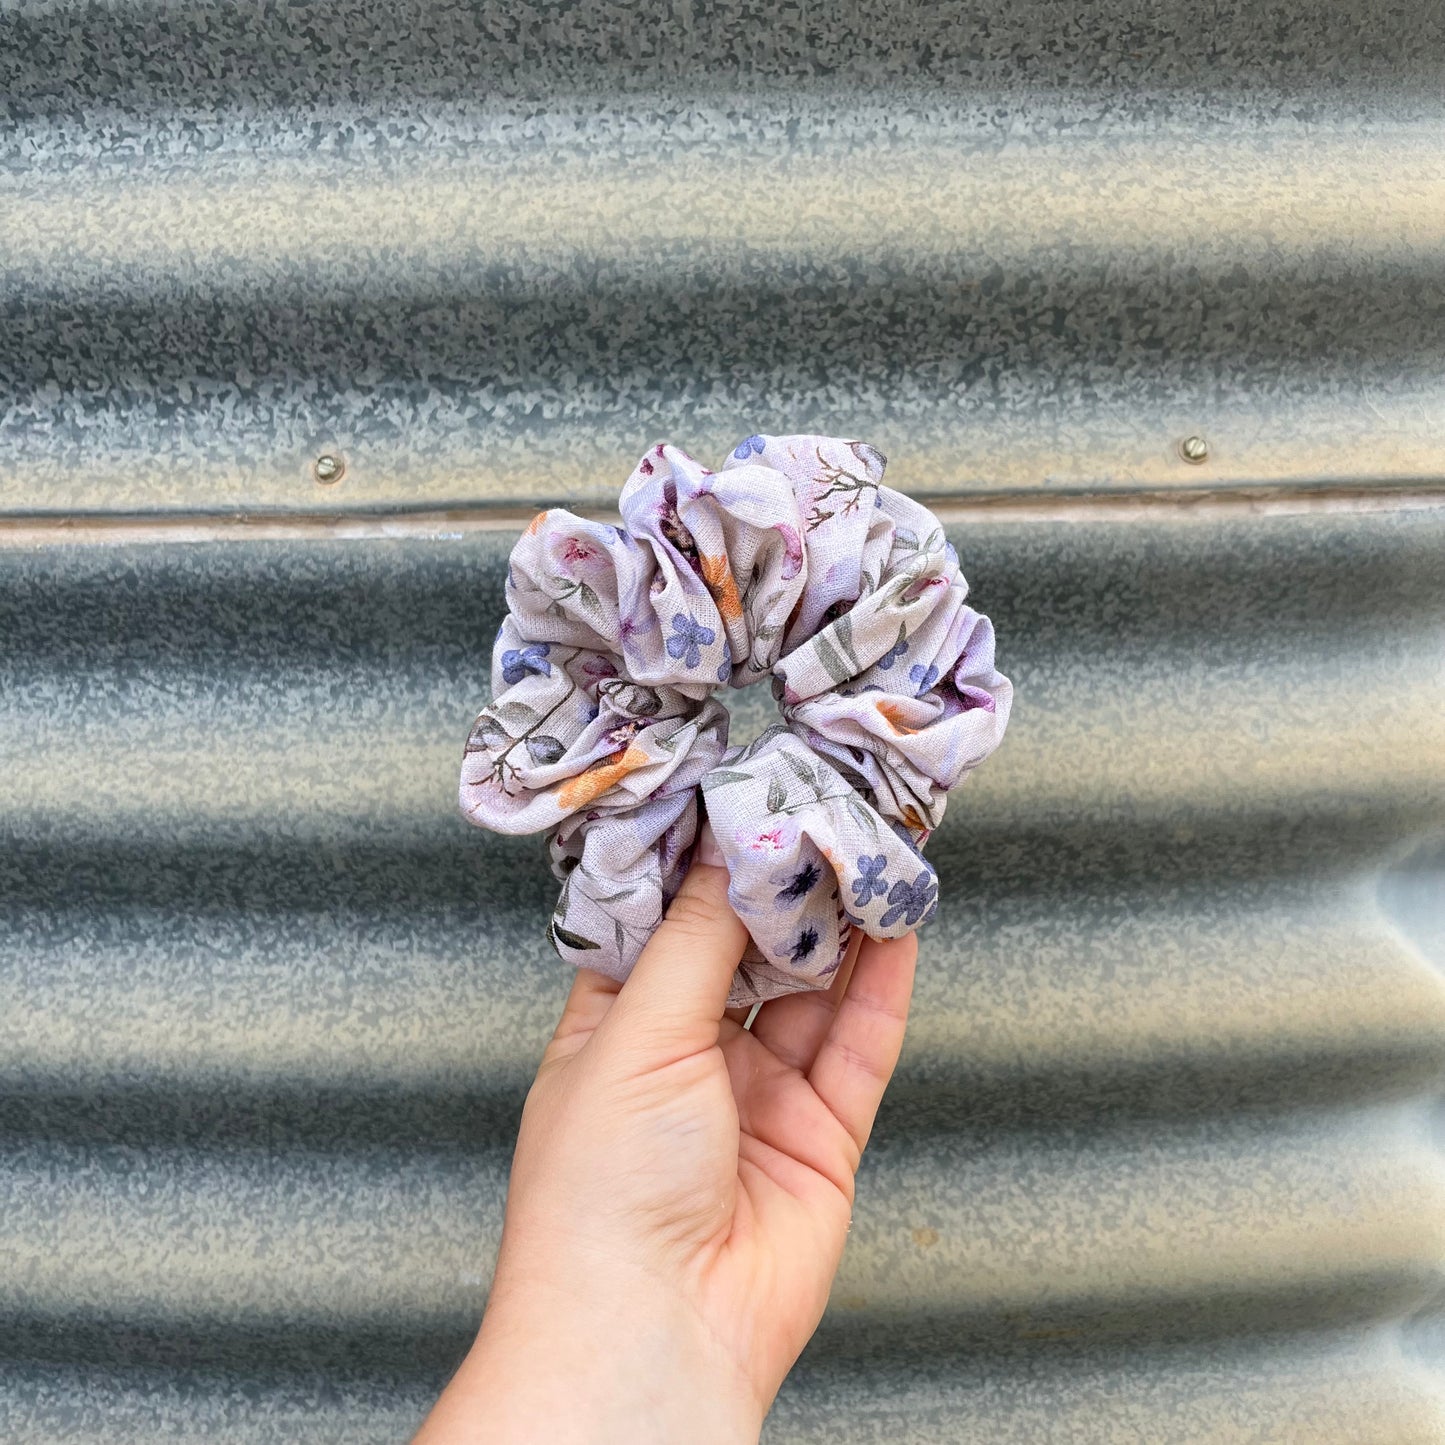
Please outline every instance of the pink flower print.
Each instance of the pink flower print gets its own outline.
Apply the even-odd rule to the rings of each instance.
[[[903,592],[900,601],[910,604],[920,599],[931,589],[939,587],[946,588],[951,585],[947,577],[935,575],[915,579]]]
[[[785,556],[780,576],[784,580],[790,580],[797,577],[801,571],[803,558],[803,548],[798,532],[791,526],[779,523],[776,528],[785,542]]]
[[[601,553],[599,548],[589,540],[575,537],[568,537],[561,543],[560,554],[564,562],[574,567],[587,567],[600,559]]]
[[[618,669],[608,658],[594,654],[587,657],[580,667],[583,673],[595,680],[600,680],[618,676]]]
[[[639,470],[645,475],[651,476],[654,472],[654,467],[650,459],[644,457],[639,464]]]
[[[791,854],[797,841],[798,833],[796,825],[783,819],[760,831],[752,827],[740,828],[736,834],[736,841],[745,852],[769,858],[779,854]]]

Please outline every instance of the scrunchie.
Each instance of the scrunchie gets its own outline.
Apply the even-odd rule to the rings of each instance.
[[[688,867],[699,824],[698,787],[730,874],[729,900],[753,937],[728,1000],[741,1005],[827,984],[843,958],[852,925],[875,938],[899,937],[931,918],[937,904],[937,877],[920,850],[943,816],[948,791],[999,744],[1010,711],[1012,684],[995,669],[992,623],[969,607],[956,553],[930,511],[881,482],[886,459],[868,444],[822,436],[750,436],[713,472],[673,445],[657,444],[637,465],[621,493],[624,529],[555,509],[539,514],[512,551],[505,589],[509,610],[493,646],[491,703],[478,717],[465,748],[459,803],[468,820],[506,834],[548,830],[552,869],[563,885],[548,935],[564,959],[625,979]],[[720,685],[743,686],[770,675],[783,720],[745,747],[727,750],[729,713],[711,696]]]

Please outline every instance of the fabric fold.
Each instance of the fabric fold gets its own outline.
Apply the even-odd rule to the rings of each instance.
[[[549,934],[562,957],[624,979],[681,881],[697,837],[700,793],[730,870],[730,899],[753,939],[733,985],[735,1004],[828,984],[856,926],[875,938],[900,936],[933,916],[938,882],[921,849],[944,815],[948,792],[998,745],[1008,721],[1013,689],[995,667],[992,624],[969,606],[957,555],[929,510],[882,484],[885,458],[868,444],[824,436],[748,436],[715,472],[665,442],[641,457],[621,492],[622,528],[554,509],[539,514],[513,550],[506,587],[508,610],[492,652],[492,701],[479,715],[465,748],[459,802],[469,821],[506,833],[548,832],[551,863],[563,886]],[[728,715],[713,693],[770,678],[783,720],[746,747],[728,750]]]

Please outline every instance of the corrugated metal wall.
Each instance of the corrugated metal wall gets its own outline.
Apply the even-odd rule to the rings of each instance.
[[[1445,1174],[1436,1134],[1445,1034],[1445,23],[1438,4],[1230,4],[790,5],[2,3],[0,25],[0,1438],[25,1441],[387,1441],[405,1437],[462,1349],[482,1305],[520,1096],[568,981],[539,932],[553,892],[537,842],[477,834],[452,815],[460,742],[481,696],[516,506],[558,499],[604,507],[646,443],[667,436],[706,456],[747,431],[815,427],[866,436],[891,455],[890,481],[938,500],[1020,696],[1007,745],[966,788],[933,846],[948,902],[925,937],[915,1024],[862,1178],[854,1235],[827,1321],[777,1404],[769,1440],[1405,1445],[1445,1440]],[[746,696],[737,727],[759,727],[769,704]],[[345,462],[339,482],[317,485],[320,455]]]

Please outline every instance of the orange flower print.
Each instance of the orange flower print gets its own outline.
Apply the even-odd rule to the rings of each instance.
[[[716,556],[700,555],[699,562],[702,577],[714,600],[725,623],[734,622],[742,617],[742,607],[736,582],[731,570],[728,558],[724,553]]]
[[[921,730],[909,725],[905,720],[907,715],[903,705],[895,702],[881,701],[876,704],[878,711],[885,719],[894,735],[912,735]]]
[[[652,760],[647,752],[635,742],[626,748],[616,751],[583,772],[567,780],[557,788],[556,797],[559,807],[570,812],[589,804],[632,772],[649,764]]]

